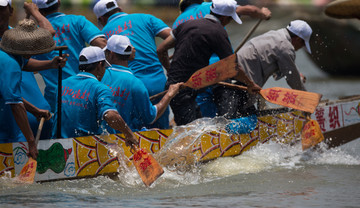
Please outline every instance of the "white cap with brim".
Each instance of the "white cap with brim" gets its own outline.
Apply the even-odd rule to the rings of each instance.
[[[309,42],[312,34],[312,30],[310,26],[304,21],[300,20],[293,20],[295,21],[291,21],[289,25],[287,27],[288,30],[299,37],[304,40],[307,51],[311,54],[310,42],[309,44]]]
[[[59,2],[57,1],[59,0],[32,0],[32,2],[36,4],[39,9],[44,9],[49,7]]]
[[[97,17],[98,18],[104,15],[110,11],[118,7],[116,0],[99,0],[95,5],[93,9],[93,11]]]
[[[211,11],[216,14],[224,16],[231,16],[238,24],[242,24],[242,22],[237,13],[236,14],[237,2],[234,0],[213,0],[212,2]]]
[[[0,6],[4,6],[2,7],[10,5],[11,7],[11,0],[0,0]]]
[[[79,61],[79,63],[80,65],[85,64],[90,64],[106,60],[105,58],[105,54],[103,50],[99,47],[95,46],[88,46],[90,47],[83,48],[81,52],[80,53],[79,57],[84,56],[86,59],[86,61]]]
[[[103,49],[105,50],[109,50],[118,54],[125,55],[131,55],[132,51],[132,49],[128,51],[125,50],[130,46],[131,48],[132,46],[130,40],[127,36],[119,35],[113,35],[108,39],[107,44],[107,46]]]

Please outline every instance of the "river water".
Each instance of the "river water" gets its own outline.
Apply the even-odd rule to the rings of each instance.
[[[178,173],[165,169],[165,174],[158,179],[150,188],[146,188],[135,171],[121,173],[118,178],[112,179],[105,177],[67,181],[62,181],[28,185],[17,185],[7,177],[0,178],[0,207],[145,207],[360,207],[360,139],[333,149],[328,149],[323,145],[318,152],[302,152],[300,145],[289,146],[271,142],[260,145],[251,150],[233,158],[223,158],[197,166],[186,172]],[[340,78],[332,77],[323,72],[310,61],[304,50],[299,50],[296,62],[300,70],[307,78],[306,88],[311,91],[323,94],[323,99],[335,99],[340,96],[360,94],[360,78],[344,77]],[[250,20],[240,26],[233,24],[227,27],[231,41],[235,48],[256,21]],[[254,34],[260,34],[271,29],[277,29],[285,26],[292,18],[287,16],[281,19],[273,19],[260,25]],[[269,80],[264,88],[277,86],[287,87],[286,81]]]

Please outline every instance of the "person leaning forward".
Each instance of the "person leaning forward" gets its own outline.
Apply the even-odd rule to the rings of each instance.
[[[100,0],[94,6],[93,10],[98,19],[99,23],[105,27],[102,30],[108,40],[108,38],[115,34],[127,36],[130,40],[132,44],[136,49],[136,55],[133,61],[129,61],[129,67],[133,72],[134,75],[142,81],[147,89],[150,96],[151,96],[164,91],[166,80],[164,70],[157,56],[155,38],[159,36],[162,40],[169,36],[171,29],[160,19],[152,15],[140,13],[129,14],[124,12],[117,4],[115,0]],[[168,107],[160,118],[147,128],[156,128],[165,129],[169,128],[169,110]],[[159,100],[154,100],[153,104],[159,102]]]
[[[112,91],[113,99],[118,111],[129,126],[134,131],[142,130],[142,128],[156,121],[165,111],[169,104],[171,99],[177,94],[182,83],[175,84],[170,86],[168,91],[160,101],[155,105],[152,104],[149,98],[149,93],[141,80],[134,76],[133,72],[128,66],[128,61],[134,58],[136,50],[131,44],[129,39],[127,36],[117,35],[113,35],[108,40],[107,46],[105,49],[105,55],[111,66],[107,68],[104,76],[101,82],[109,86]]]
[[[55,48],[55,44],[53,40],[50,32],[42,28],[38,28],[33,20],[26,19],[19,22],[17,26],[13,29],[5,31],[0,42],[0,119],[0,143],[6,143],[24,141],[24,140],[28,142],[29,156],[36,159],[38,152],[33,134],[31,130],[26,112],[26,109],[38,118],[45,117],[47,121],[51,116],[49,111],[39,109],[24,99],[22,99],[21,92],[21,80],[22,78],[21,67],[16,59],[20,56],[27,59],[33,55],[50,52]],[[0,6],[3,6],[3,0],[0,1]]]
[[[222,59],[232,54],[232,50],[231,45],[224,27],[233,20],[240,24],[242,23],[236,12],[237,3],[233,0],[215,0],[212,5],[210,14],[201,19],[191,20],[181,24],[177,28],[172,31],[170,36],[162,43],[158,46],[158,55],[164,66],[170,66],[168,73],[168,78],[167,85],[179,82],[186,82],[194,72],[208,65],[211,56],[214,52]],[[198,118],[202,117],[200,110],[195,100],[198,91],[186,87],[177,94],[170,103],[172,109],[174,114],[174,118],[177,125],[184,125]],[[239,66],[239,74],[236,78],[245,82],[248,86],[248,90],[252,93],[261,89],[261,88],[248,78]],[[167,50],[175,46],[175,50],[171,64],[168,62],[168,57]],[[226,96],[226,89],[222,88],[223,95],[219,92],[219,96]],[[226,103],[224,103],[224,108],[227,108]]]
[[[121,117],[113,104],[111,91],[107,86],[100,82],[104,75],[106,62],[104,51],[100,48],[95,46],[90,46],[85,48],[80,52],[79,59],[79,73],[64,80],[62,84],[63,88],[62,95],[62,105],[61,138],[67,138],[91,135],[100,135],[104,133],[101,124],[104,119],[110,127],[120,132],[124,133],[127,145],[138,144],[136,137],[128,126]],[[57,113],[55,113],[55,128],[57,125]],[[53,129],[53,135],[56,136],[56,129]],[[116,132],[107,132],[111,134]]]

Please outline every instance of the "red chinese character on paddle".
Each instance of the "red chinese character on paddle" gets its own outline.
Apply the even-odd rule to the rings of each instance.
[[[281,91],[282,90],[278,90],[270,89],[268,94],[267,97],[268,99],[272,101],[276,101],[278,99],[279,95],[279,94]]]
[[[199,72],[199,73],[195,75],[194,74],[192,78],[193,86],[194,88],[198,87],[202,85],[202,78],[199,76],[203,73]]]
[[[296,102],[296,98],[298,95],[293,93],[287,92],[284,96],[283,100],[282,101],[286,103],[288,103],[295,104]]]
[[[209,82],[210,82],[216,79],[217,78],[216,67],[215,68],[211,68],[205,72],[206,77],[206,81]]]
[[[143,162],[141,164],[140,162],[140,167],[144,172],[151,164],[151,162],[149,158],[145,158]]]

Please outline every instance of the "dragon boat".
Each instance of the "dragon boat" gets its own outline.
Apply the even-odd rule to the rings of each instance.
[[[140,142],[140,147],[149,150],[158,160],[163,167],[170,168],[182,162],[203,163],[221,157],[230,157],[239,155],[261,143],[265,143],[271,140],[291,144],[301,141],[301,132],[307,119],[304,112],[285,108],[278,108],[261,111],[255,129],[249,133],[241,134],[230,134],[223,129],[204,131],[195,136],[186,134],[188,139],[186,144],[182,144],[181,148],[189,146],[186,152],[182,151],[181,155],[177,155],[177,150],[168,152],[164,159],[160,156],[164,149],[181,135],[180,131],[175,132],[176,127],[172,129],[135,132]],[[102,175],[115,175],[119,173],[119,167],[125,160],[130,161],[134,158],[129,148],[125,144],[123,134],[113,134],[111,135],[93,136],[59,139],[40,140],[38,145],[39,153],[37,160],[37,170],[35,176],[35,181],[40,182],[91,177]],[[311,118],[317,121],[325,137],[324,141],[330,147],[335,147],[360,138],[360,96],[353,96],[332,101],[323,101],[317,107]],[[18,175],[28,159],[26,142],[0,144],[0,176],[14,177]],[[114,154],[112,149],[115,145],[119,151],[125,157],[119,157],[119,154]],[[185,127],[182,132],[186,132],[189,128]]]

